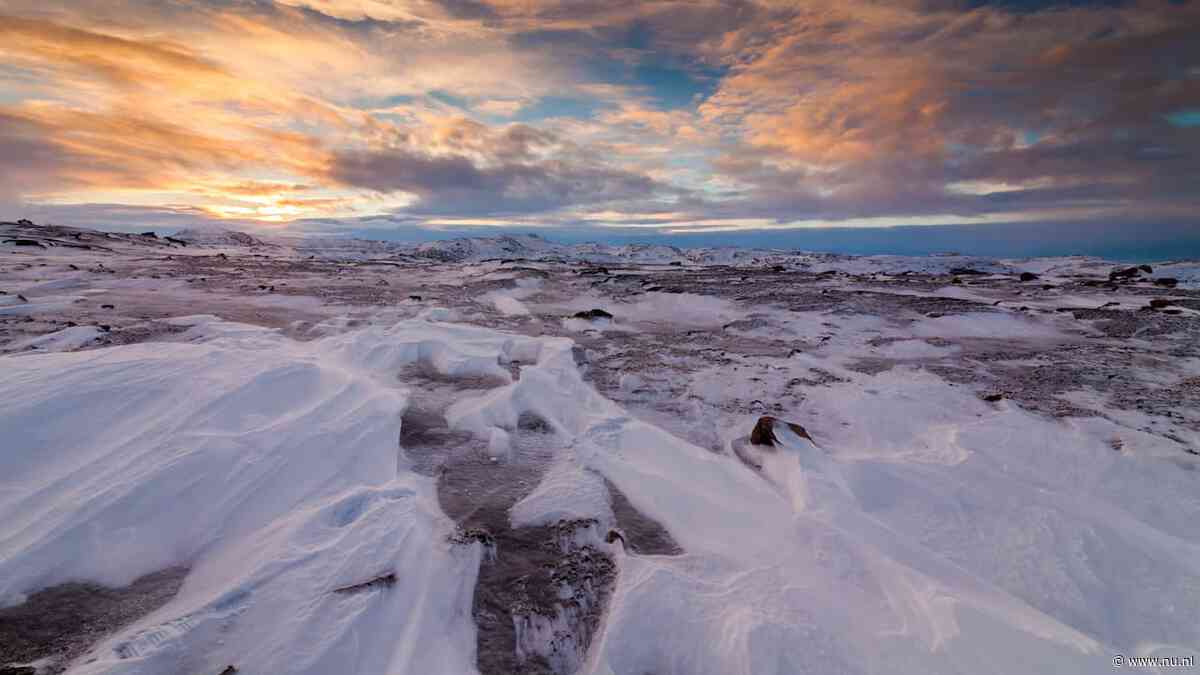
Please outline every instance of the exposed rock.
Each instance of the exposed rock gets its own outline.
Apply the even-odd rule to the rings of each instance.
[[[985,275],[989,273],[982,271],[967,267],[954,267],[949,270],[950,275],[968,276],[969,275]]]
[[[409,295],[408,298],[413,301],[420,301],[422,300],[422,296],[420,295]]]
[[[231,665],[225,668],[225,669],[221,671],[220,675],[233,675],[239,672],[235,666]]]
[[[33,222],[27,219],[19,219],[17,222],[18,225],[30,227],[36,226]]]
[[[1004,395],[1000,393],[990,393],[984,395],[981,397],[984,401],[991,402],[996,402],[1002,400],[1004,397]]]
[[[1161,277],[1153,280],[1154,285],[1170,288],[1176,287],[1179,279],[1171,277]]]
[[[1146,264],[1142,264],[1138,266],[1138,269],[1148,274],[1153,274],[1153,269],[1150,265]]]
[[[103,304],[99,307],[102,309],[115,309],[115,305],[111,304]]]
[[[771,416],[762,416],[758,420],[750,435],[750,442],[755,445],[776,446],[779,442],[774,430],[775,425],[784,424],[795,434],[812,442],[813,440],[806,430],[798,424],[783,421]]]
[[[111,588],[88,582],[70,582],[50,587],[31,593],[23,604],[0,609],[0,664],[20,664],[48,659],[42,672],[48,674],[64,672],[66,663],[82,654],[107,635],[162,606],[178,591],[187,572],[187,568],[170,568],[139,578],[125,588]],[[7,671],[0,665],[0,673],[22,673],[27,672],[9,665]]]
[[[1138,267],[1130,267],[1111,271],[1109,275],[1109,280],[1128,279],[1136,278],[1141,271]]]
[[[398,577],[393,573],[388,573],[363,582],[333,589],[333,593],[347,594],[361,592],[381,588],[390,587],[396,583]]]
[[[1167,307],[1173,304],[1170,300],[1162,298],[1154,298],[1149,301],[1149,307],[1157,309]]]
[[[1038,279],[1039,275],[1029,272],[1022,272],[1019,277],[1020,281],[1025,282],[1032,281]]]
[[[9,239],[4,241],[7,243],[11,243],[17,246],[34,246],[42,248],[47,248],[41,242],[30,239]]]
[[[145,232],[143,232],[140,236],[156,239],[158,239],[158,238],[157,234],[153,231],[149,231]]]
[[[612,319],[613,315],[605,310],[597,308],[578,312],[572,316],[575,318],[590,320],[601,319]]]

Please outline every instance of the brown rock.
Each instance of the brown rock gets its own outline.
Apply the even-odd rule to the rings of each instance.
[[[750,434],[750,442],[755,445],[775,446],[779,443],[774,431],[775,424],[784,424],[795,434],[810,441],[815,443],[811,437],[803,427],[797,424],[780,420],[771,416],[761,416]]]

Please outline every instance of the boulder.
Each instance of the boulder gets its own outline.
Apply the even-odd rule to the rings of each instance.
[[[1129,267],[1126,268],[1114,270],[1109,273],[1109,279],[1112,280],[1137,278],[1141,271],[1138,267]]]
[[[777,425],[783,424],[794,433],[799,436],[813,442],[812,438],[803,427],[795,423],[783,421],[771,416],[762,416],[758,420],[750,435],[750,444],[775,447],[779,442],[774,430]]]
[[[1171,277],[1161,277],[1153,280],[1154,285],[1170,288],[1175,288],[1178,284],[1178,279]]]
[[[573,315],[574,318],[589,320],[604,319],[612,319],[614,315],[602,309],[594,308],[594,309],[578,312]]]
[[[1149,301],[1149,306],[1152,308],[1159,309],[1170,306],[1172,304],[1174,304],[1170,300],[1162,298],[1154,298]]]
[[[1019,277],[1020,281],[1025,282],[1032,281],[1038,279],[1039,277],[1037,274],[1029,272],[1022,272]]]
[[[1146,264],[1138,265],[1138,269],[1148,274],[1153,274],[1153,269],[1150,265]]]

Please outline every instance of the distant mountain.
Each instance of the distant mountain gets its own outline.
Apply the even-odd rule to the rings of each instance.
[[[274,244],[246,233],[239,231],[217,228],[189,228],[177,232],[173,237],[194,244],[216,246],[249,247],[261,247],[274,246]]]

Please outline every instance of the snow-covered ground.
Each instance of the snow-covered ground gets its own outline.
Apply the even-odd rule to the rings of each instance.
[[[0,608],[0,643],[5,614],[42,590],[81,580],[120,588],[161,569],[188,568],[179,593],[131,623],[93,637],[70,663],[37,662],[74,673],[329,673],[1092,673],[1110,670],[1113,655],[1200,656],[1200,295],[1182,262],[1110,281],[1115,265],[1087,259],[1000,261],[947,256],[858,258],[801,253],[557,245],[534,237],[394,247],[246,242],[214,235],[183,245],[44,231],[45,245],[0,248],[10,264],[0,281]],[[749,432],[764,414],[803,426],[769,422],[775,445],[753,444]],[[603,308],[612,318],[574,314]],[[57,238],[93,247],[59,247]]]

